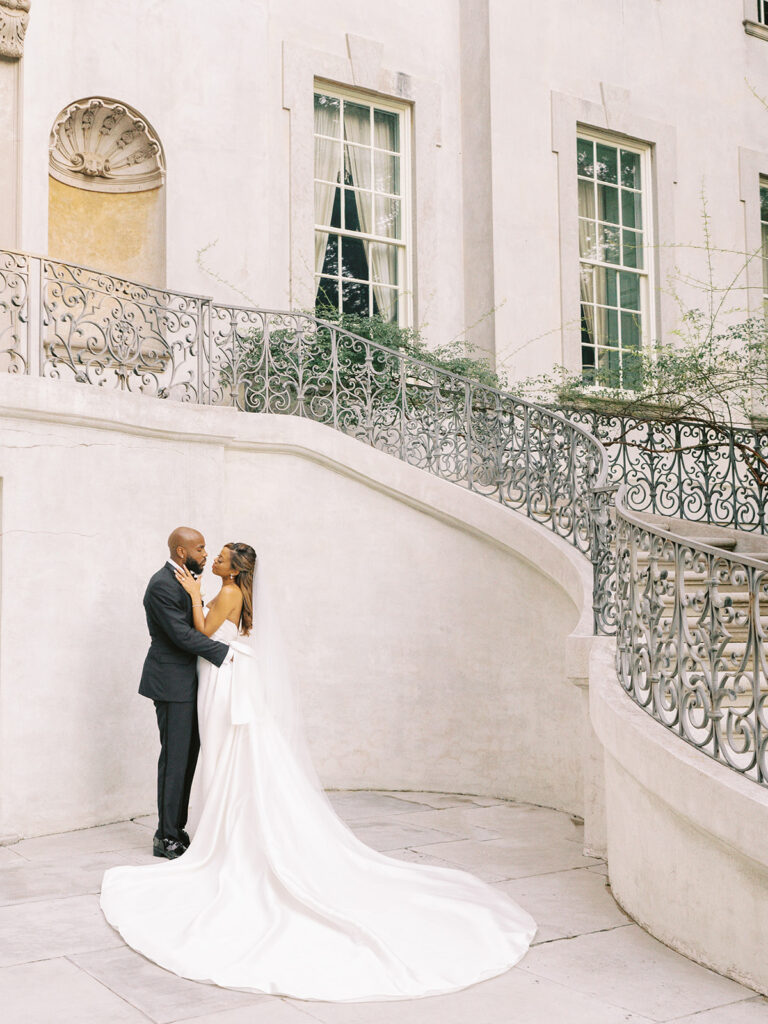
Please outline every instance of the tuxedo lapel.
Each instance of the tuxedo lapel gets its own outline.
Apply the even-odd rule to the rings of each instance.
[[[192,615],[192,601],[191,596],[179,583],[175,576],[175,571],[167,561],[164,566],[168,575],[177,588],[176,592],[180,595],[177,602],[185,608],[191,624],[193,620]]]

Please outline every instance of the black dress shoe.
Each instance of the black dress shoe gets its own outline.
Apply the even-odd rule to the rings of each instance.
[[[164,857],[168,859],[175,859],[183,855],[186,849],[182,843],[176,840],[168,839],[160,839],[156,837],[153,840],[153,855],[157,857]]]

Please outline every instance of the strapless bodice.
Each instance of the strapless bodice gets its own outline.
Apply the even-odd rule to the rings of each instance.
[[[239,633],[238,626],[230,620],[225,620],[212,635],[211,639],[229,644],[238,637]]]

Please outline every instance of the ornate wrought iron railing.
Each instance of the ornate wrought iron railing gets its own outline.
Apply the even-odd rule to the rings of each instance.
[[[763,481],[768,480],[768,432],[755,430],[747,426],[729,428],[682,420],[652,420],[636,416],[622,416],[593,411],[567,411],[568,418],[584,427],[604,445],[610,462],[609,481],[628,484],[627,505],[633,509],[692,521],[732,526],[744,531],[768,533],[768,488]]]
[[[695,539],[686,538],[649,524],[627,507],[628,486],[622,484],[616,497],[617,674],[628,695],[657,721],[717,761],[764,785],[768,780],[768,665],[765,658],[768,633],[768,555],[732,553]]]
[[[611,576],[603,532],[608,520],[594,514],[592,491],[605,483],[607,464],[604,449],[584,429],[558,414],[353,334],[307,314],[230,306],[202,297],[140,285],[90,269],[14,252],[0,252],[0,369],[62,379],[184,401],[230,405],[245,411],[299,415],[324,423],[425,470],[524,513],[570,542],[596,564],[595,628],[611,629],[612,607],[606,582]]]
[[[187,401],[206,401],[204,370],[204,298],[150,287],[87,268],[16,252],[0,251],[0,370],[136,391]]]
[[[49,377],[188,402],[228,405],[247,411],[304,416],[330,426],[414,465],[527,515],[574,545],[594,563],[595,632],[618,633],[617,666],[626,693],[661,723],[709,755],[757,782],[766,784],[764,605],[768,611],[768,564],[753,556],[736,556],[652,526],[638,517],[637,508],[713,521],[733,508],[732,521],[742,527],[762,521],[761,504],[747,518],[739,511],[743,493],[739,468],[707,475],[679,453],[655,453],[651,443],[639,447],[645,461],[632,460],[626,447],[613,463],[614,478],[628,481],[615,507],[605,448],[587,429],[564,416],[382,346],[306,314],[230,306],[199,296],[144,286],[86,268],[21,253],[0,251],[0,371]],[[703,491],[696,482],[699,471],[707,482]]]

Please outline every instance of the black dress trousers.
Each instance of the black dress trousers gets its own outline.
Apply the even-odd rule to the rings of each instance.
[[[147,623],[152,642],[144,663],[139,692],[154,701],[161,743],[158,765],[158,838],[179,840],[187,821],[189,797],[200,746],[197,713],[197,658],[201,657],[219,667],[229,652],[228,645],[212,640],[194,628],[191,598],[176,580],[174,567],[166,563],[151,579],[143,597]]]
[[[160,737],[161,747],[158,763],[158,826],[155,837],[181,841],[181,831],[187,823],[190,792],[200,747],[196,701],[174,702],[154,701]]]

